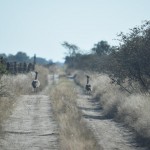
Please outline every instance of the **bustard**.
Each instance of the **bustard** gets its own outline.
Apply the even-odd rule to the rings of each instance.
[[[92,90],[91,87],[91,85],[89,83],[89,78],[90,78],[87,74],[86,78],[87,76],[87,83],[85,87],[88,94],[90,94]]]
[[[34,92],[37,92],[38,87],[39,89],[40,83],[38,79],[38,72],[36,70],[35,74],[35,78],[32,82],[32,87],[34,88]]]

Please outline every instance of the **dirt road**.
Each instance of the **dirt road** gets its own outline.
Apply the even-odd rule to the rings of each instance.
[[[3,130],[3,134],[0,138],[0,150],[54,150],[58,149],[58,137],[57,126],[52,114],[50,101],[48,96],[40,94],[39,95],[35,94],[36,95],[22,95],[18,100],[16,104],[16,106],[12,114],[9,119],[5,122],[4,123],[2,128]]]
[[[92,130],[100,146],[101,145],[102,146],[104,150],[145,150],[145,149],[138,146],[137,143],[134,142],[134,137],[132,133],[121,125],[121,124],[115,122],[111,119],[104,117],[102,110],[98,101],[92,99],[92,97],[83,93],[81,88],[77,88],[78,96],[78,98],[77,103],[79,108],[81,109],[83,118],[85,121],[89,129],[90,128]]]
[[[4,122],[2,129],[3,129],[3,134],[0,138],[0,150],[55,150],[60,149],[58,146],[58,128],[53,116],[51,109],[51,104],[49,98],[45,93],[45,91],[34,95],[23,95],[19,97],[14,110],[12,114],[8,120]],[[77,89],[78,96],[77,103],[80,110],[81,108],[83,118],[86,123],[88,128],[92,130],[100,146],[105,150],[145,150],[144,148],[138,147],[137,143],[135,143],[133,139],[134,137],[131,132],[130,132],[120,124],[116,123],[112,119],[108,119],[104,117],[98,101],[94,101],[91,96],[83,94],[82,89],[77,86],[76,85]]]

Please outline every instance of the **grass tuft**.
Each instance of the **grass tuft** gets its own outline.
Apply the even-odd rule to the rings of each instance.
[[[60,128],[59,132],[60,136],[60,144],[61,150],[96,150],[100,149],[97,144],[91,133],[91,131],[87,129],[85,123],[82,121],[80,112],[79,111],[77,107],[76,101],[77,97],[76,90],[73,84],[69,81],[62,79],[60,79],[59,83],[54,87],[51,89],[51,93],[50,95],[52,102],[54,112],[56,117],[59,124],[59,128]]]

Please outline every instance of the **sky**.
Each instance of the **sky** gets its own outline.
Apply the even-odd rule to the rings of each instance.
[[[102,40],[106,41],[113,46],[118,45],[117,36],[120,32],[129,33],[129,29],[142,24],[144,20],[150,20],[150,0],[0,0],[0,53],[11,54],[15,54],[19,51],[25,52],[28,56],[32,57],[35,53],[37,57],[41,57],[50,60],[64,62],[65,54],[67,51],[62,45],[63,42],[66,41],[71,44],[77,45],[81,50],[88,53],[95,44]]]

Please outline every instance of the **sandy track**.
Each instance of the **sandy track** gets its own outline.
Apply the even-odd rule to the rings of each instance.
[[[15,109],[12,114],[8,120],[4,122],[3,127],[3,136],[0,137],[0,149],[3,150],[53,150],[58,149],[58,133],[57,131],[58,129],[52,114],[50,101],[48,96],[44,95],[24,95],[20,97],[19,96]]]
[[[145,150],[145,149],[138,146],[137,143],[134,142],[134,137],[132,133],[132,132],[129,131],[120,124],[115,122],[111,119],[104,117],[102,110],[98,101],[94,101],[91,96],[85,95],[80,88],[77,88],[78,96],[77,103],[79,108],[81,109],[83,118],[85,121],[89,129],[90,128],[92,130],[99,144],[100,145],[101,145],[104,150]]]

